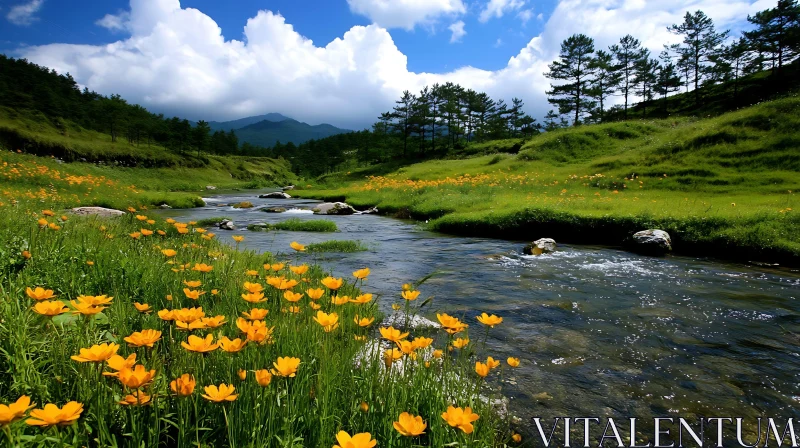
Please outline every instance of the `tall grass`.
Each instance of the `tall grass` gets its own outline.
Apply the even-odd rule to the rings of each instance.
[[[111,220],[65,216],[67,220],[43,214],[42,210],[62,203],[14,197],[0,207],[0,401],[7,404],[26,394],[39,409],[50,402],[60,406],[73,400],[84,404],[80,418],[72,425],[40,428],[27,425],[24,419],[3,428],[9,445],[22,447],[81,446],[332,447],[337,431],[369,432],[380,446],[501,446],[511,438],[508,424],[477,394],[499,395],[482,389],[484,381],[472,371],[476,351],[484,347],[473,342],[463,349],[447,350],[453,337],[441,331],[428,333],[417,331],[407,338],[428,335],[436,339],[432,346],[402,357],[390,370],[385,367],[383,350],[365,351],[378,337],[379,314],[377,302],[333,304],[333,297],[359,297],[362,282],[332,266],[309,264],[315,258],[301,253],[274,255],[235,250],[188,226],[189,232],[182,236],[177,227],[142,210]],[[121,380],[102,374],[111,371],[107,363],[78,363],[70,357],[98,343],[117,343],[120,356],[136,355],[136,362],[156,371],[154,380],[140,389],[153,399],[144,406],[118,404],[133,391],[123,386]],[[192,335],[248,339],[236,322],[253,308],[268,310],[264,322],[274,332],[267,343],[249,342],[236,354],[218,348],[206,354],[189,352],[180,345]],[[34,299],[26,296],[26,287],[52,288],[57,299],[68,305],[82,295],[107,295],[114,298],[101,313],[85,317],[71,312],[52,318],[33,312]],[[222,326],[182,332],[174,321],[162,320],[158,311],[200,307],[205,316],[221,316]],[[471,406],[480,416],[471,435],[451,426],[440,416],[449,405]],[[301,361],[295,377],[274,376],[268,385],[258,385],[255,371],[272,368],[278,357],[297,357]],[[392,425],[403,411],[422,416],[427,425],[424,435],[403,437]],[[202,397],[204,385],[233,384],[236,400],[217,404]],[[162,332],[152,348],[131,346],[123,338],[147,328]],[[187,373],[197,381],[192,395],[181,398],[170,390],[170,382]],[[264,285],[264,302],[253,304],[242,299],[245,281]],[[338,314],[338,326],[328,333],[314,320],[315,308]],[[301,294],[299,302],[288,302],[282,290],[266,284],[280,277],[296,283],[288,289]],[[324,286],[323,278],[331,274],[345,278],[338,291]],[[355,315],[378,319],[366,328],[354,324]],[[305,292],[310,288],[323,288],[323,296],[313,301]],[[193,301],[184,288],[205,292]],[[213,268],[205,273],[193,269],[200,262]],[[133,302],[149,305],[150,312],[139,312]],[[444,359],[433,358],[431,349],[443,349]],[[39,225],[36,220],[45,219],[59,229]],[[417,313],[416,302],[408,302],[408,313]],[[176,250],[175,257],[161,252],[166,249]],[[200,286],[187,286],[186,281],[200,281]],[[141,229],[164,232],[147,235]]]
[[[705,120],[687,118],[614,123],[553,131],[529,140],[517,156],[496,157],[491,155],[459,160],[435,160],[402,167],[389,174],[365,176],[366,171],[326,177],[321,187],[295,191],[297,196],[347,201],[357,207],[377,206],[384,213],[430,221],[430,228],[461,234],[523,238],[558,237],[564,241],[617,245],[626,243],[634,231],[655,227],[671,232],[678,252],[706,255],[718,255],[749,260],[753,257],[796,264],[800,258],[800,204],[796,193],[800,187],[800,156],[796,149],[800,143],[800,98],[794,96]]]
[[[367,246],[360,241],[352,240],[331,240],[323,242],[308,244],[307,251],[311,253],[323,253],[328,252],[349,253],[360,252],[369,250]]]
[[[313,220],[305,220],[297,218],[291,218],[279,222],[247,226],[249,230],[261,231],[274,230],[292,231],[313,232],[335,232],[339,230],[336,223],[330,220],[319,219]]]

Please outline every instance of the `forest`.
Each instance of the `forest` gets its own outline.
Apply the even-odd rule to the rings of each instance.
[[[346,168],[396,160],[417,160],[451,154],[472,144],[501,139],[521,139],[565,127],[638,118],[724,112],[765,100],[768,94],[790,90],[796,83],[796,60],[800,50],[800,9],[797,0],[779,0],[776,6],[746,17],[751,27],[739,36],[717,30],[712,19],[702,11],[686,12],[682,23],[671,25],[668,30],[682,39],[678,44],[666,45],[656,58],[635,36],[627,35],[606,49],[596,49],[593,38],[578,33],[563,41],[558,58],[550,64],[545,76],[552,81],[546,96],[553,107],[540,122],[524,112],[525,102],[517,97],[508,102],[450,82],[425,87],[417,94],[405,90],[392,109],[381,114],[371,128],[298,144],[279,142],[269,149],[241,143],[233,130],[212,132],[207,123],[155,114],[116,95],[106,96],[81,88],[69,74],[59,75],[55,71],[0,54],[0,105],[13,109],[39,111],[59,126],[59,120],[69,120],[85,128],[107,133],[112,142],[122,138],[135,145],[158,145],[178,154],[190,152],[235,155],[281,157],[291,162],[295,173],[312,176]],[[715,104],[718,110],[708,110],[709,104]]]

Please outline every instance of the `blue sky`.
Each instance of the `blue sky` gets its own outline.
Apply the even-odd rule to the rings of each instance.
[[[349,128],[368,127],[382,111],[388,110],[403,90],[418,91],[428,83],[452,81],[509,101],[516,96],[526,101],[526,111],[539,118],[549,109],[544,93],[550,85],[543,74],[557,54],[561,40],[579,31],[594,37],[599,49],[615,42],[626,33],[631,33],[657,54],[665,43],[675,42],[665,27],[679,21],[687,10],[703,9],[722,28],[741,29],[748,14],[774,5],[774,0],[260,0],[82,0],[0,0],[0,51],[72,74],[81,85],[104,94],[116,93],[151,110],[195,119],[222,120],[275,111],[311,123],[326,122]]]

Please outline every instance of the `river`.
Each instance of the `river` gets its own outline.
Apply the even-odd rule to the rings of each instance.
[[[246,235],[243,247],[264,252],[289,252],[289,243],[295,240],[305,244],[333,239],[362,240],[371,250],[360,253],[308,255],[310,261],[316,258],[338,276],[349,277],[357,268],[368,267],[373,271],[364,289],[380,296],[381,309],[390,311],[390,303],[399,303],[401,285],[437,273],[420,287],[423,297],[435,296],[425,315],[440,311],[458,315],[465,313],[474,331],[481,327],[473,318],[483,311],[504,317],[504,322],[489,333],[488,352],[496,358],[521,357],[522,365],[503,378],[502,391],[511,398],[511,410],[520,417],[601,416],[650,418],[656,416],[733,416],[751,419],[758,416],[797,418],[800,399],[800,273],[795,270],[775,270],[712,260],[674,256],[659,258],[641,256],[613,248],[560,245],[556,253],[537,257],[521,255],[522,241],[455,237],[423,230],[415,223],[374,215],[318,217],[307,212],[267,213],[258,210],[266,206],[309,208],[318,201],[259,199],[254,192],[227,192],[207,198],[207,207],[165,211],[164,215],[186,221],[218,216],[230,216],[241,230],[216,232],[222,241],[233,244],[230,234]],[[243,229],[249,223],[283,221],[290,217],[334,220],[339,228],[338,233],[278,232],[250,232]],[[217,205],[250,200],[256,207],[248,210]],[[530,235],[533,240],[548,235]]]

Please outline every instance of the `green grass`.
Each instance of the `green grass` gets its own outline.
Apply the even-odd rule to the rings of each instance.
[[[328,252],[345,253],[349,253],[360,252],[369,250],[369,248],[360,241],[352,240],[332,240],[323,242],[308,244],[306,247],[306,251],[310,253],[324,253]]]
[[[633,232],[647,228],[661,228],[671,233],[677,252],[704,255],[717,255],[747,260],[754,258],[796,264],[800,256],[800,204],[796,193],[800,187],[800,99],[796,95],[707,119],[681,118],[622,122],[557,130],[528,140],[517,155],[489,155],[457,160],[435,160],[397,168],[385,175],[379,167],[321,178],[315,187],[294,191],[297,196],[330,200],[345,200],[357,207],[376,206],[384,213],[430,221],[429,228],[459,234],[528,239],[551,237],[567,242],[625,245]]]
[[[297,218],[291,218],[280,222],[268,224],[264,226],[258,225],[252,225],[248,226],[249,230],[259,231],[260,230],[266,231],[273,230],[293,231],[312,232],[334,232],[338,231],[338,228],[334,222],[329,220],[304,220]]]
[[[346,278],[337,295],[354,297],[361,294],[349,271],[313,263],[315,257],[297,252],[288,260],[249,251],[239,252],[215,240],[205,241],[199,233],[178,234],[175,227],[161,220],[149,225],[129,215],[111,220],[71,217],[66,221],[42,215],[42,208],[55,209],[60,203],[17,198],[0,206],[0,367],[0,402],[7,404],[26,394],[39,409],[49,403],[61,406],[74,399],[85,407],[76,424],[50,429],[30,426],[20,420],[3,429],[8,446],[29,447],[80,446],[333,446],[337,431],[369,432],[380,446],[503,446],[512,435],[507,424],[476,396],[476,390],[498,398],[498,392],[481,387],[483,382],[473,371],[476,350],[486,348],[474,342],[465,350],[446,351],[449,338],[445,332],[417,333],[411,336],[431,335],[434,348],[444,349],[444,362],[424,363],[430,356],[422,353],[401,372],[383,370],[382,352],[373,353],[369,363],[354,368],[354,357],[366,344],[353,336],[380,337],[375,327],[361,328],[353,322],[355,315],[379,317],[378,303],[334,305],[320,279],[330,274]],[[117,403],[132,391],[124,388],[117,378],[100,375],[110,369],[104,364],[80,363],[69,358],[98,343],[116,343],[121,356],[136,354],[136,362],[157,372],[154,380],[141,389],[154,400],[150,405],[126,407]],[[207,354],[192,353],[181,346],[190,334],[214,337],[247,338],[237,326],[238,317],[255,307],[267,310],[266,327],[274,328],[271,343],[249,342],[239,353],[228,353],[219,348]],[[109,295],[114,300],[96,316],[63,315],[51,320],[32,311],[35,301],[25,295],[26,287],[47,287],[66,305],[81,295]],[[293,304],[285,300],[282,291],[263,283],[267,276],[280,276],[298,281],[296,292],[319,287],[326,291],[316,302],[324,311],[338,313],[339,327],[324,333],[306,296]],[[175,322],[160,319],[158,310],[201,306],[206,316],[223,316],[226,322],[216,329],[179,331]],[[481,416],[470,436],[448,425],[440,416],[450,404],[472,407]],[[268,369],[280,356],[298,357],[301,362],[294,378],[273,377],[269,386],[256,383],[255,370]],[[403,411],[422,416],[428,426],[422,438],[402,437],[391,425]],[[204,385],[235,385],[236,400],[221,404],[202,399]],[[123,338],[143,329],[159,330],[162,336],[151,348],[130,346]],[[171,392],[169,382],[188,372],[198,383],[192,395],[181,399]],[[245,281],[264,284],[265,301],[252,305],[241,298]],[[311,263],[307,272],[295,275],[286,264],[278,273],[261,269],[266,263],[288,262],[293,266]],[[185,280],[200,280],[205,294],[193,301],[184,295]],[[134,239],[127,235],[143,227],[167,232]],[[40,217],[59,224],[60,230],[38,227],[37,222]],[[197,263],[208,263],[214,269],[206,274],[189,269]],[[149,305],[154,312],[146,314],[136,310],[133,301]],[[175,258],[165,258],[160,249],[176,249]],[[290,305],[301,307],[298,314],[285,312]],[[362,401],[369,406],[368,413],[359,409]],[[238,375],[239,369],[247,372],[244,381]],[[257,270],[257,278],[247,271]]]
[[[215,217],[200,219],[196,221],[196,225],[199,227],[205,227],[212,226],[219,223],[224,220],[228,219],[228,220],[232,218],[224,216],[222,217]]]

